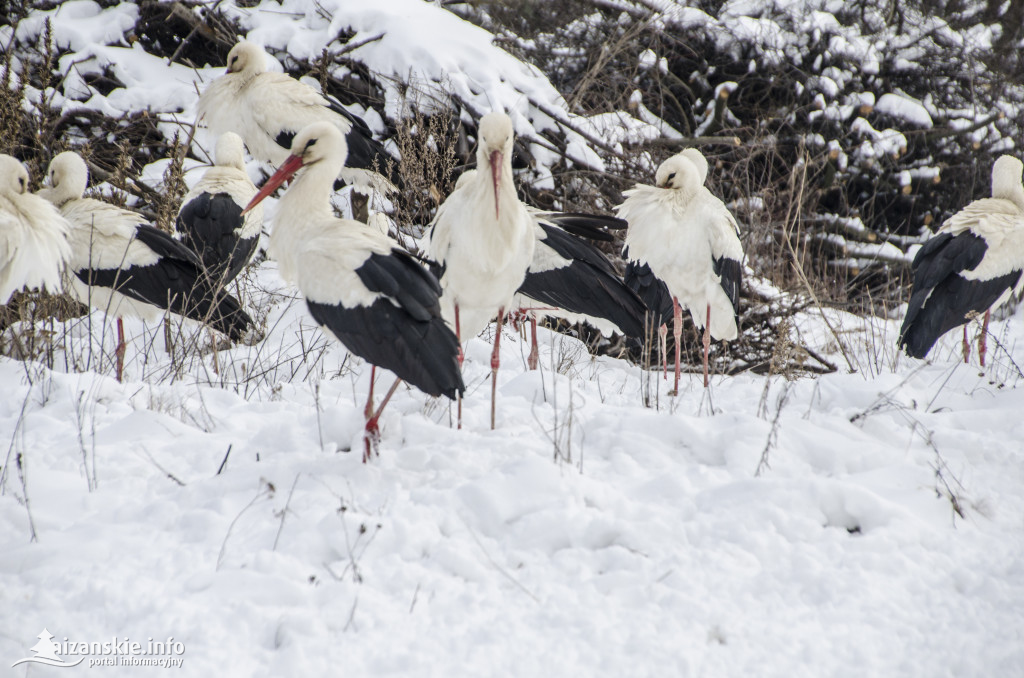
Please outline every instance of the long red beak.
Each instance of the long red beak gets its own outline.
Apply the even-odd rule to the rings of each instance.
[[[494,191],[495,211],[496,219],[499,218],[499,186],[502,176],[502,169],[503,153],[499,150],[495,150],[490,155],[490,162]]]
[[[254,196],[246,207],[240,212],[243,216],[270,195],[280,186],[293,177],[296,172],[303,166],[303,162],[300,156],[294,155],[290,155],[274,174],[269,178]]]

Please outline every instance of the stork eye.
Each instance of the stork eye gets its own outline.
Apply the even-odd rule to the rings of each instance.
[[[308,149],[316,143],[317,139],[313,138],[307,142],[304,148]]]
[[[667,180],[670,181],[676,176],[676,172],[673,172],[668,175]]]
[[[20,187],[20,191],[23,192],[26,190],[26,179],[23,177],[19,177],[18,182]]]

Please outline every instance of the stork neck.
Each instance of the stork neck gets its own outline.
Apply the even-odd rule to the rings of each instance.
[[[993,193],[993,197],[1005,199],[1012,202],[1022,211],[1024,211],[1024,185],[1016,182],[1008,182],[1005,184],[994,188]]]

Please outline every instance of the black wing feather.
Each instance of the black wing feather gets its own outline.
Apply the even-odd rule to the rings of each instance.
[[[571,261],[570,265],[545,271],[529,271],[518,291],[535,300],[576,313],[609,320],[628,336],[639,337],[643,335],[643,321],[647,310],[641,298],[619,279],[612,265],[601,251],[590,243],[575,237],[557,227],[541,223],[545,236],[542,242],[553,249],[561,256]]]
[[[723,256],[717,259],[713,259],[713,272],[720,277],[720,284],[727,296],[733,309],[735,319],[738,323],[739,316],[738,312],[742,274],[742,265],[740,261]]]
[[[1015,286],[1020,281],[1021,271],[1017,270],[989,280],[969,280],[960,273],[976,268],[984,258],[988,248],[983,238],[969,231],[956,235],[943,233],[928,241],[919,251],[913,262],[914,282],[906,316],[901,329],[899,343],[911,357],[924,358],[939,338],[948,331],[969,321],[973,316],[989,309],[1005,291]]]
[[[130,266],[124,269],[80,269],[75,272],[77,277],[88,285],[110,288],[126,296],[210,325],[235,340],[240,339],[252,324],[251,318],[243,311],[239,302],[229,294],[216,292],[203,271],[197,255],[182,244],[165,233],[146,224],[136,228],[136,238],[161,256],[156,263],[146,266]]]
[[[390,255],[372,254],[356,272],[360,279],[370,290],[384,295],[368,306],[345,307],[339,304],[326,304],[307,299],[307,304],[314,319],[327,329],[353,353],[373,364],[387,369],[431,396],[445,395],[452,399],[464,390],[458,359],[459,345],[454,333],[441,317],[439,301],[440,287],[436,279],[406,252],[394,248]]]
[[[197,253],[209,276],[220,284],[225,285],[235,278],[250,260],[258,247],[258,237],[241,239],[235,231],[241,227],[244,219],[241,214],[243,208],[227,193],[202,193],[182,207],[176,221],[176,228],[182,235],[182,242]]]

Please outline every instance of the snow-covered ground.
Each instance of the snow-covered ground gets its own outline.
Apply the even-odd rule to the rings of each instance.
[[[833,319],[859,372],[795,380],[753,376],[715,377],[708,392],[689,376],[678,398],[666,396],[667,382],[654,378],[658,408],[642,406],[643,372],[620,360],[592,357],[572,338],[542,332],[542,371],[525,370],[525,345],[509,330],[504,340],[497,431],[489,431],[488,337],[468,344],[465,430],[453,429],[449,404],[401,389],[384,416],[380,458],[360,463],[361,410],[370,370],[320,334],[268,262],[247,283],[250,302],[270,309],[264,343],[232,349],[213,357],[168,357],[161,327],[131,323],[126,383],[110,378],[111,333],[92,349],[93,369],[77,373],[3,358],[0,362],[0,438],[7,449],[0,509],[0,658],[8,665],[27,656],[44,627],[59,641],[167,640],[183,643],[181,676],[344,675],[1024,676],[1024,463],[1024,391],[1016,364],[1024,364],[1024,327],[1016,316],[993,326],[1010,353],[995,348],[986,371],[958,362],[958,334],[945,338],[928,365],[894,357],[895,322],[866,325],[843,315]],[[87,318],[57,329],[69,353],[87,357]],[[800,322],[809,338],[817,333],[839,363],[835,343],[811,315]],[[42,676],[77,670],[23,663],[13,675]],[[768,465],[756,474],[766,446]]]
[[[988,369],[959,361],[959,333],[943,338],[926,364],[899,357],[895,348],[898,321],[867,321],[832,313],[829,330],[816,312],[797,318],[802,338],[843,369],[820,378],[714,377],[709,391],[688,375],[678,397],[667,396],[668,383],[620,360],[592,357],[574,339],[542,331],[541,372],[526,371],[527,346],[509,329],[503,338],[497,431],[489,430],[489,336],[467,345],[465,429],[454,430],[450,404],[401,388],[385,413],[380,457],[361,464],[362,411],[370,370],[317,328],[271,262],[263,262],[242,281],[242,298],[268,332],[263,341],[212,354],[193,350],[209,341],[191,322],[173,330],[169,354],[162,325],[127,322],[130,337],[125,384],[112,379],[113,332],[100,313],[52,326],[52,367],[0,357],[0,675],[69,676],[98,659],[124,660],[124,641],[169,644],[178,676],[797,676],[1024,677],[1024,326],[1019,315],[994,323]],[[506,105],[527,138],[565,122],[600,135],[612,126],[611,117],[575,118],[542,74],[511,59],[485,33],[417,0],[306,3],[265,1],[254,9],[223,3],[259,42],[302,58],[317,55],[345,27],[355,28],[357,42],[411,17],[436,31],[398,31],[349,55],[388,75],[417,64],[426,81],[448,78],[470,106]],[[222,71],[174,65],[123,40],[139,9],[130,2],[104,9],[90,0],[77,0],[26,19],[18,30],[36,36],[49,15],[57,42],[73,50],[60,64],[67,79],[51,100],[59,107],[89,106],[113,115],[149,108],[170,137],[194,116],[195,88]],[[115,654],[62,652],[78,669],[14,662],[53,650],[51,643],[113,643]],[[105,96],[90,88],[83,76],[109,67],[127,86]],[[599,162],[585,138],[570,132],[573,158],[586,165]],[[618,115],[613,123],[643,136],[660,126]],[[158,669],[124,665],[91,669],[150,676]],[[539,172],[556,157],[535,144]],[[143,177],[155,185],[164,167],[154,162]]]

